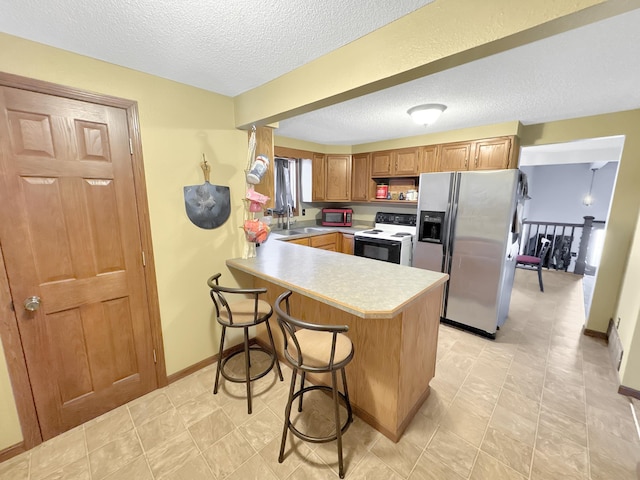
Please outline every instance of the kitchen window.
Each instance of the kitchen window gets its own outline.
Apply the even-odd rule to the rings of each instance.
[[[274,212],[280,214],[286,215],[287,211],[287,206],[290,205],[293,211],[297,211],[298,169],[298,161],[294,159],[282,157],[276,157],[274,161]]]

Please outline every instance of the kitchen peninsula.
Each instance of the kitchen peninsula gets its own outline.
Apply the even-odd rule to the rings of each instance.
[[[345,324],[349,326],[348,335],[354,343],[355,355],[347,370],[349,394],[354,411],[365,421],[394,441],[398,441],[413,417],[429,394],[429,383],[435,373],[436,352],[443,288],[448,276],[443,273],[414,268],[293,244],[279,240],[277,235],[272,234],[268,241],[259,247],[256,258],[227,260],[227,264],[242,287],[267,287],[267,299],[272,304],[283,291],[290,290],[294,292],[291,298],[291,314],[306,321],[324,324]],[[275,315],[270,319],[277,349],[282,359],[283,340]],[[266,329],[257,331],[257,341],[267,344]],[[322,378],[307,376],[313,382],[323,382]]]

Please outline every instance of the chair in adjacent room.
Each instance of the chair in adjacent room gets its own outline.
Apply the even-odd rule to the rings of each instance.
[[[251,383],[256,380],[265,376],[275,365],[279,379],[283,382],[283,378],[278,359],[272,334],[268,320],[272,316],[273,310],[268,302],[258,297],[268,291],[264,288],[248,289],[226,287],[219,285],[220,272],[209,278],[207,282],[210,288],[210,296],[215,306],[217,322],[222,326],[217,367],[213,393],[217,394],[219,383],[220,375],[232,383],[246,383],[248,414],[252,413]],[[243,349],[224,356],[224,344],[227,328],[235,328],[242,329],[244,342]],[[249,346],[249,328],[263,323],[265,324],[269,339],[271,352],[258,345]],[[268,353],[271,358],[270,362],[263,371],[251,375],[251,353],[254,349]],[[234,377],[224,370],[228,361],[239,354],[244,354],[244,377]],[[234,301],[228,301],[227,297],[234,298]]]
[[[540,291],[544,292],[542,276],[542,267],[546,256],[551,244],[550,240],[546,238],[541,238],[540,241],[542,245],[538,254],[538,256],[524,255],[518,255],[516,258],[516,267],[521,268],[537,270],[539,283]]]
[[[354,356],[353,342],[344,334],[348,331],[348,326],[314,324],[294,318],[290,314],[289,298],[293,292],[287,291],[278,297],[275,304],[276,315],[284,338],[284,356],[293,369],[289,393],[285,411],[285,419],[278,462],[283,463],[288,431],[304,441],[315,443],[323,443],[337,440],[337,447],[340,478],[344,478],[344,469],[342,443],[342,436],[353,421],[353,416],[348,393],[345,369]],[[314,390],[322,390],[331,394],[334,414],[335,432],[325,437],[312,436],[302,432],[290,421],[292,403],[298,398],[298,411],[302,412],[304,394]],[[304,386],[306,373],[319,374],[329,373],[331,377],[331,386],[319,385]],[[340,401],[344,404],[347,411],[347,417],[342,426],[340,420]],[[295,385],[298,372],[302,373],[299,391],[295,391]],[[343,393],[339,391],[337,376],[339,370],[341,374]]]

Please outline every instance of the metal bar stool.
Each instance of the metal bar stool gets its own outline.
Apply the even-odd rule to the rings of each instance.
[[[268,319],[272,316],[273,311],[269,303],[259,299],[259,295],[267,292],[265,288],[250,289],[232,288],[220,286],[219,282],[220,272],[209,278],[207,282],[210,288],[210,296],[215,306],[217,322],[222,326],[222,330],[219,349],[219,359],[217,365],[213,394],[217,394],[220,374],[229,381],[236,383],[246,383],[248,413],[252,414],[251,382],[263,377],[275,366],[280,380],[284,381],[281,371]],[[242,328],[244,332],[244,349],[223,358],[225,334],[227,328]],[[248,329],[261,323],[265,323],[271,346],[271,352],[258,345],[250,347]],[[250,350],[259,350],[268,353],[271,357],[271,362],[265,370],[251,376],[250,371],[251,363]],[[230,376],[225,370],[226,363],[232,358],[244,352],[245,362],[245,378]],[[232,296],[241,295],[243,299],[230,303],[225,299],[225,294]],[[245,298],[249,294],[254,298]]]
[[[275,305],[278,322],[284,336],[284,356],[291,365],[293,370],[285,414],[285,420],[278,462],[283,463],[288,429],[301,440],[316,443],[323,443],[337,440],[339,471],[340,478],[344,478],[344,471],[342,445],[342,436],[353,421],[352,411],[349,399],[345,371],[346,366],[354,356],[353,342],[343,333],[348,331],[348,326],[320,325],[301,321],[290,316],[289,296],[293,293],[288,290],[277,298]],[[325,437],[312,437],[298,430],[290,420],[291,407],[295,399],[299,397],[298,411],[302,412],[302,400],[305,393],[313,390],[322,390],[332,393],[334,407],[335,433]],[[304,387],[306,372],[315,373],[331,373],[331,387],[322,385]],[[340,426],[339,405],[340,400],[344,403],[348,414],[344,424]],[[344,394],[338,391],[337,370],[341,371]],[[294,393],[297,371],[301,372],[300,389]],[[285,302],[284,311],[281,305]]]

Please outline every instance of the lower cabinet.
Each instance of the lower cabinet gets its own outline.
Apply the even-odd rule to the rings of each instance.
[[[286,240],[287,242],[327,250],[353,255],[354,249],[354,234],[345,234],[337,232],[330,233],[301,238]]]
[[[289,243],[297,244],[307,246],[309,246],[309,237],[304,237],[306,238],[298,238],[289,240],[285,240]]]
[[[342,234],[342,238],[341,253],[352,255],[354,254],[354,235],[352,234]]]
[[[333,251],[339,251],[337,247],[338,247],[338,233],[331,233],[309,237],[310,246],[316,248]]]

